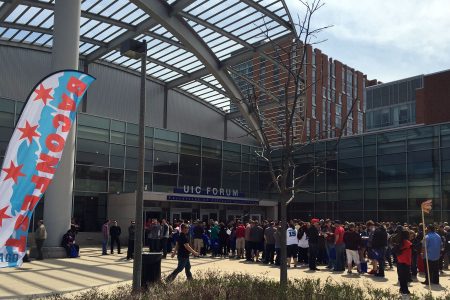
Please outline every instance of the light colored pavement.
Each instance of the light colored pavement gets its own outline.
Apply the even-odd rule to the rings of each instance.
[[[17,269],[1,269],[0,294],[0,299],[22,299],[34,295],[47,295],[51,293],[75,291],[96,287],[108,288],[120,284],[130,284],[132,276],[132,262],[125,260],[125,254],[101,256],[101,250],[96,248],[82,248],[81,257],[76,259],[50,259],[28,263]],[[288,269],[288,278],[319,278],[323,281],[329,279],[336,282],[351,282],[365,287],[372,286],[378,288],[388,288],[397,293],[398,290],[396,271],[386,271],[386,278],[382,279],[367,275],[359,276],[355,274],[349,275],[345,273],[335,273],[324,270],[312,272],[304,268]],[[196,258],[191,260],[193,274],[208,270],[224,272],[231,272],[247,273],[276,280],[279,275],[279,269],[271,266],[229,259]],[[442,295],[446,290],[450,290],[450,270],[440,278],[442,286],[433,286],[433,295]],[[163,260],[162,270],[166,273],[174,269],[177,263],[176,258]],[[426,292],[425,286],[415,281],[410,285],[410,290],[416,292]],[[184,281],[185,275],[180,272],[179,279]],[[423,281],[423,277],[419,277],[419,281]]]

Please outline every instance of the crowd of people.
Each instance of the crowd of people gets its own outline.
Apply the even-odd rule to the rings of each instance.
[[[446,224],[431,224],[426,227],[425,237],[421,224],[400,224],[391,222],[379,223],[369,221],[365,223],[351,223],[338,221],[313,219],[308,222],[292,219],[287,226],[286,237],[287,261],[282,262],[280,258],[282,230],[280,222],[250,220],[244,223],[237,219],[227,224],[211,220],[207,222],[197,221],[175,221],[172,225],[162,219],[161,223],[154,219],[146,221],[145,228],[146,244],[151,252],[164,252],[164,257],[174,249],[179,255],[179,266],[169,278],[174,279],[177,274],[185,268],[186,274],[190,279],[190,265],[186,259],[191,252],[194,256],[244,259],[249,262],[278,265],[284,263],[293,268],[305,266],[312,271],[319,270],[318,265],[335,272],[360,273],[367,273],[377,277],[384,277],[386,268],[393,269],[396,264],[401,294],[409,294],[408,283],[416,281],[418,272],[422,272],[426,275],[423,284],[439,284],[439,274],[448,269],[450,252],[450,227]],[[182,239],[182,256],[180,261],[180,246],[179,239]],[[428,263],[424,260],[428,257]]]

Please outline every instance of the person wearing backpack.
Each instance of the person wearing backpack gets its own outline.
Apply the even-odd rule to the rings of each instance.
[[[410,234],[408,230],[402,230],[399,234],[398,232],[400,246],[397,253],[397,270],[398,278],[400,286],[400,294],[405,295],[410,294],[408,287],[408,282],[410,278],[410,274],[412,255],[412,244],[409,240]]]

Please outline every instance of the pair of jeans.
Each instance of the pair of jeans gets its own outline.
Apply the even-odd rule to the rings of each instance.
[[[167,277],[167,281],[170,282],[174,280],[179,273],[183,271],[184,268],[185,272],[185,273],[188,280],[191,280],[192,278],[191,267],[189,257],[178,257],[178,265],[176,269]]]
[[[264,256],[265,254],[264,261],[266,263],[274,263],[274,257],[275,245],[273,244],[267,244],[265,245],[265,249]]]
[[[275,265],[279,265],[278,266],[280,265],[281,253],[281,248],[275,248],[276,257],[275,260]]]
[[[318,244],[313,243],[309,243],[309,258],[308,260],[309,264],[309,268],[310,270],[314,270],[317,269],[316,263],[317,259],[318,248]]]
[[[111,236],[110,246],[111,252],[112,254],[114,250],[114,244],[117,244],[117,248],[119,255],[121,252],[121,248],[119,236]]]
[[[161,246],[163,254],[163,257],[166,258],[168,250],[167,243],[168,245],[168,238],[161,238]]]
[[[45,240],[43,239],[36,239],[35,242],[36,242],[37,254],[37,258],[38,260],[42,260],[43,259],[43,255],[42,250],[43,244]]]
[[[410,266],[406,264],[402,263],[398,263],[397,265],[398,281],[399,279],[400,289],[400,293],[404,294],[408,294],[410,293],[408,289],[408,282],[410,278]]]
[[[308,248],[306,248],[298,247],[298,261],[299,265],[301,263],[307,264],[308,262]]]
[[[386,248],[384,247],[380,248],[373,248],[373,250],[376,254],[376,259],[378,262],[378,270],[377,275],[380,276],[384,276],[385,262],[385,256]]]
[[[433,284],[439,284],[439,260],[431,261],[433,260],[428,260],[430,277],[430,281]],[[429,280],[428,278],[427,265],[426,259],[424,259],[425,275],[425,282],[428,282]]]
[[[130,259],[134,257],[134,240],[130,239],[128,241],[127,255],[127,259]]]
[[[328,259],[328,263],[327,267],[330,268],[335,268],[336,263],[335,254],[335,248],[334,244],[328,243],[326,243],[326,250]],[[332,257],[331,252],[334,252],[334,257]]]
[[[107,254],[107,249],[108,239],[103,239],[102,242],[102,254],[105,255]]]
[[[336,254],[336,258],[335,271],[344,271],[345,269],[345,244],[343,243],[339,244],[336,244],[335,246]]]

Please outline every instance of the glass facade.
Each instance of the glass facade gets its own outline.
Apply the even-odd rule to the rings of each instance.
[[[384,128],[391,128],[415,124],[416,118],[416,89],[419,89],[423,87],[423,75],[389,83],[368,87],[366,91],[366,130],[378,130]]]
[[[450,123],[431,126],[419,126],[343,138],[339,143],[335,140],[327,140],[304,146],[297,153],[297,176],[306,175],[294,201],[289,206],[288,213],[291,218],[319,217],[359,221],[371,219],[417,222],[421,214],[417,201],[430,198],[434,200],[432,218],[437,221],[447,220],[450,215]],[[146,131],[145,189],[149,191],[170,192],[177,186],[194,185],[239,189],[249,198],[277,199],[276,194],[270,194],[271,180],[264,163],[255,155],[256,147],[147,127]],[[138,163],[137,159],[138,125],[79,113],[77,127],[74,200],[73,215],[84,231],[98,231],[106,215],[108,193],[121,193],[134,192],[136,187]],[[23,103],[2,99],[0,103],[0,161],[2,161],[15,124],[22,109]],[[42,219],[42,201],[36,209],[35,219]]]
[[[144,188],[148,191],[165,192],[172,192],[174,187],[186,185],[232,188],[244,192],[247,198],[267,198],[267,182],[265,191],[260,189],[259,161],[255,158],[256,147],[217,140],[155,128],[147,127],[145,133],[146,139]],[[82,231],[98,231],[106,216],[107,194],[134,192],[136,188],[138,164],[138,125],[130,123],[79,113],[77,120],[77,130],[73,216],[80,224]],[[2,161],[16,122],[19,117],[23,103],[0,98],[0,161]],[[43,217],[41,213],[36,219]]]
[[[315,165],[317,169],[316,176],[311,176],[302,184],[301,191],[289,209],[289,216],[299,218],[317,217],[359,221],[372,219],[381,221],[418,222],[421,215],[418,203],[425,199],[433,199],[433,209],[431,218],[436,221],[447,221],[450,214],[450,123],[438,125],[408,128],[344,138],[338,143],[332,140],[316,143],[305,148],[297,157],[304,172],[311,170]]]

